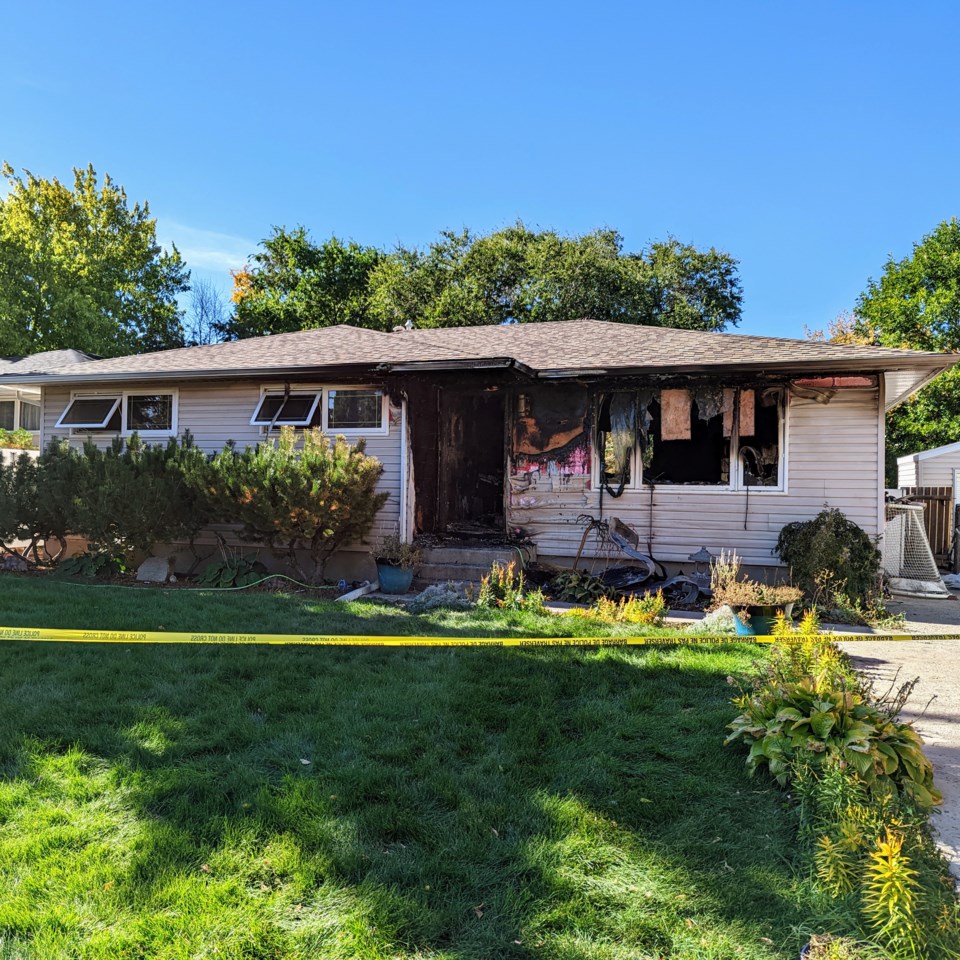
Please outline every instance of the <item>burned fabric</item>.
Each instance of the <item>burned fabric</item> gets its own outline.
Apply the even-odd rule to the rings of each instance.
[[[612,394],[609,400],[609,428],[607,433],[608,439],[604,467],[605,472],[612,477],[627,477],[633,450],[636,444],[636,406],[634,394],[624,392]]]
[[[691,396],[689,391],[685,389],[663,389],[661,393],[661,422],[660,435],[661,439],[667,441],[691,439]]]

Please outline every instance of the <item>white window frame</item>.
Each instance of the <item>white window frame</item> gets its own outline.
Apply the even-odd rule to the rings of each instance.
[[[326,435],[340,435],[350,438],[360,438],[388,436],[390,428],[389,413],[389,397],[386,390],[381,386],[370,384],[327,385],[311,384],[298,384],[289,388],[291,394],[317,393],[321,412],[319,428]],[[328,415],[329,395],[331,391],[341,392],[354,391],[378,391],[382,399],[380,425],[376,428],[348,428],[330,429]],[[276,433],[281,426],[290,425],[300,429],[308,428],[309,422],[296,424],[279,421],[271,428],[267,422],[258,422],[254,419],[265,397],[269,395],[283,395],[285,388],[282,384],[263,384],[260,389],[260,396],[251,419],[251,425],[258,426],[262,434]],[[315,417],[316,407],[311,413],[311,420]]]
[[[298,388],[287,391],[283,389],[261,388],[260,396],[250,420],[251,425],[260,427],[265,431],[282,426],[309,426],[315,415],[317,407],[323,402],[323,388]],[[282,397],[287,393],[291,395],[314,395],[314,401],[306,418],[298,421],[282,419],[268,421],[257,417],[266,399],[273,397]]]
[[[16,406],[16,429],[27,429],[34,433],[39,433],[42,423],[42,404],[39,399],[35,401],[22,398],[18,398]],[[32,406],[37,408],[38,426],[35,428],[29,428],[23,427],[23,413],[24,405]]]
[[[112,436],[130,437],[135,433],[145,439],[174,437],[178,435],[179,401],[179,388],[162,387],[155,389],[146,388],[118,391],[76,391],[72,392],[68,403],[55,424],[55,428],[67,428],[72,436],[89,436],[93,434]],[[167,394],[172,399],[171,427],[163,430],[133,430],[128,428],[127,417],[128,400],[132,397],[158,396]],[[116,399],[116,403],[108,416],[101,423],[105,424],[116,414],[118,404],[121,416],[120,430],[116,431],[99,424],[88,426],[77,424],[64,424],[63,419],[77,399],[110,399]]]
[[[20,410],[19,407],[20,402],[18,398],[13,396],[2,396],[0,399],[0,403],[8,402],[13,404],[13,412],[12,431],[18,429],[20,416],[19,415]]]
[[[349,437],[361,437],[386,436],[389,432],[389,400],[386,390],[381,387],[372,385],[330,385],[323,389],[322,427],[324,434],[331,434],[331,429],[329,425],[329,395],[331,391],[337,393],[378,391],[381,395],[380,428],[365,427],[351,428],[333,428],[334,434]]]
[[[655,485],[657,490],[688,494],[715,493],[719,494],[742,493],[748,489],[751,496],[757,494],[766,495],[787,494],[789,396],[785,387],[782,407],[783,413],[779,421],[778,449],[779,453],[778,482],[776,486],[745,484],[743,463],[739,456],[740,438],[736,432],[730,438],[730,481],[726,484],[686,484],[660,483]],[[639,441],[634,444],[631,454],[631,480],[624,486],[624,491],[641,491],[649,487],[643,481],[643,465],[639,454],[640,446]],[[595,431],[592,433],[591,446],[594,454],[590,480],[598,490],[602,481],[601,454],[597,447]]]

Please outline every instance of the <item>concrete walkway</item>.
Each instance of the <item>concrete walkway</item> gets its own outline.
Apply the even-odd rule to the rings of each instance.
[[[944,804],[932,819],[941,847],[951,863],[954,873],[960,878],[960,635],[954,640],[917,640],[906,642],[875,640],[839,643],[851,657],[858,670],[874,681],[877,692],[884,692],[896,678],[897,686],[916,677],[921,678],[901,716],[902,720],[912,720],[925,742],[925,752],[933,764],[935,783],[944,795]],[[923,601],[943,605],[948,601]]]

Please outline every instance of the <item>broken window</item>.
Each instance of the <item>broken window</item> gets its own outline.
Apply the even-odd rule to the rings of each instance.
[[[734,388],[708,384],[692,388],[612,392],[601,397],[598,407],[597,447],[600,461],[599,480],[614,497],[638,482],[660,485],[700,485],[735,488],[760,486],[777,487],[781,482],[781,430],[784,406],[783,388]]]
[[[649,465],[644,474],[645,481],[656,484],[678,484],[729,485],[731,436],[724,429],[723,403],[715,404],[695,396],[688,390],[663,390],[659,399],[650,403],[651,425],[649,435]]]
[[[560,478],[589,477],[591,466],[588,423],[589,398],[585,387],[565,388],[538,385],[527,388],[517,395],[516,412],[512,428],[511,449],[514,469],[518,474],[548,476]]]
[[[635,468],[634,463],[637,441],[637,393],[624,391],[609,394],[602,398],[598,410],[599,465],[602,485],[614,496],[619,496],[625,487],[631,484]]]
[[[738,458],[741,465],[741,485],[746,486],[780,486],[780,455],[782,412],[784,397],[783,391],[777,388],[769,389],[752,391],[755,398],[752,423],[741,424],[739,432]],[[748,426],[753,429],[748,433]]]

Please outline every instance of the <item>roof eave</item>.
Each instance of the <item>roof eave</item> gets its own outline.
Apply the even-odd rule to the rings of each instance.
[[[820,372],[877,373],[899,370],[913,370],[928,371],[923,383],[928,382],[940,373],[960,362],[960,356],[947,358],[943,355],[921,355],[897,360],[886,358],[868,359],[817,359],[762,362],[758,361],[736,362],[720,362],[705,364],[669,364],[622,367],[558,368],[537,371],[537,377],[544,379],[574,378],[586,376],[629,376],[658,375],[715,374],[722,371],[732,371],[747,373],[810,373],[813,369]]]
[[[73,385],[80,384],[127,382],[132,381],[164,382],[192,380],[279,378],[309,376],[315,377],[319,374],[352,376],[383,373],[383,365],[378,363],[363,363],[365,364],[308,365],[277,367],[244,368],[168,371],[125,371],[79,374],[36,374],[25,377],[12,377],[8,380],[0,374],[0,384]]]

